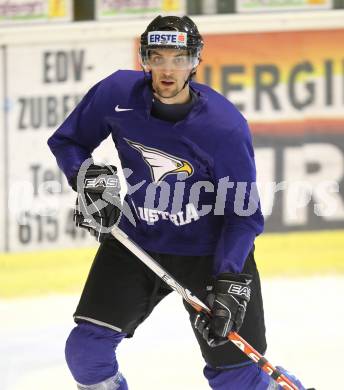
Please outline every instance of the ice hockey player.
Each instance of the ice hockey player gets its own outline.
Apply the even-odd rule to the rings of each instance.
[[[116,179],[114,167],[88,163],[94,149],[111,134],[126,175],[128,191],[123,203],[128,207],[117,222],[122,230],[197,296],[211,306],[213,315],[211,319],[204,315],[199,315],[186,304],[191,324],[205,362],[204,374],[212,390],[270,390],[279,388],[273,380],[226,338],[231,329],[237,331],[262,354],[266,351],[264,316],[259,276],[254,259],[254,239],[262,232],[264,223],[255,186],[256,172],[251,136],[246,120],[228,100],[208,86],[192,81],[201,58],[203,40],[194,22],[189,17],[157,16],[142,34],[139,55],[143,71],[119,70],[92,87],[72,113],[49,139],[48,144],[72,187],[83,193],[81,200],[88,212],[76,214],[77,223],[93,232],[101,242],[74,315],[76,326],[71,332],[66,343],[66,360],[79,390],[126,390],[129,386],[119,369],[115,350],[124,337],[133,337],[136,328],[147,318],[159,301],[170,293],[170,289],[104,229],[112,225],[119,215],[112,201],[110,188]],[[81,187],[78,178],[80,166],[84,167]],[[152,369],[151,389],[154,388],[154,366]],[[174,321],[172,311],[166,321]]]

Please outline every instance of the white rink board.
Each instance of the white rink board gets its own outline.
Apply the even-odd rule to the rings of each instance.
[[[70,213],[75,201],[75,194],[70,190],[66,180],[57,166],[56,162],[47,145],[47,139],[81,98],[93,84],[120,68],[127,67],[131,62],[132,42],[124,39],[119,41],[60,43],[10,46],[8,49],[9,93],[11,108],[9,112],[9,161],[10,193],[11,203],[10,226],[10,240],[9,247],[11,251],[34,250],[38,248],[67,247],[94,242],[88,236],[78,230],[74,235],[67,232],[74,227]],[[106,147],[102,147],[97,156],[100,160],[105,160],[116,164],[117,153],[108,141]],[[49,188],[59,193],[55,195],[48,193]],[[48,181],[55,181],[53,188]],[[21,75],[20,79],[15,75]],[[22,224],[20,228],[18,221]]]
[[[338,374],[342,369],[341,352],[344,346],[343,332],[344,324],[344,307],[332,298],[344,295],[344,277],[308,278],[286,279],[282,278],[262,280],[262,285],[267,329],[268,349],[266,356],[273,365],[282,365],[299,376],[307,387],[313,387],[319,390],[340,389]],[[0,301],[0,312],[4,314],[0,326],[0,357],[7,357],[1,360],[0,369],[0,390],[77,390],[64,361],[64,343],[73,325],[71,317],[78,300],[78,296],[51,296],[33,299],[7,300]],[[118,348],[120,368],[127,378],[130,390],[205,390],[209,389],[202,375],[203,362],[179,296],[173,293],[162,302],[138,330],[133,338],[125,341]],[[329,316],[325,319],[319,308],[324,309]],[[323,287],[319,295],[319,286]]]
[[[6,217],[7,213],[6,204],[6,160],[6,139],[5,132],[6,132],[4,120],[4,108],[6,104],[4,97],[4,91],[5,85],[1,85],[0,90],[0,102],[2,102],[3,107],[1,107],[0,112],[0,129],[1,127],[0,136],[0,195],[0,233],[0,252],[5,246],[5,241]],[[0,77],[3,78],[4,66],[4,49],[2,46],[0,49]]]

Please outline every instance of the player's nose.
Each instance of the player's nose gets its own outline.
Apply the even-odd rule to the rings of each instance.
[[[174,65],[169,61],[166,61],[163,65],[162,69],[161,69],[163,74],[169,75],[173,73],[175,69]]]
[[[172,68],[170,65],[166,65],[162,70],[162,72],[163,76],[167,76],[167,77],[171,76],[174,72],[173,66]]]

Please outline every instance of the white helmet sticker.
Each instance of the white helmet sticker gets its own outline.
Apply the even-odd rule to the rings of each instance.
[[[148,45],[155,45],[170,46],[187,47],[187,33],[183,32],[173,31],[151,31],[153,32],[148,32]]]

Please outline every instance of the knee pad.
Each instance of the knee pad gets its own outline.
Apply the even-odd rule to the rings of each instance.
[[[207,379],[212,390],[227,390],[228,388],[254,390],[267,390],[270,382],[270,377],[266,374],[255,363],[247,362],[249,363],[236,367],[234,366],[222,369],[213,369],[207,365],[204,369],[204,375]]]
[[[105,327],[96,325],[92,323],[82,322],[72,330],[66,342],[65,353],[66,361],[71,372],[77,383],[84,385],[93,385],[104,381],[109,378],[114,377],[118,371],[118,366],[115,351],[119,343],[127,335]]]

